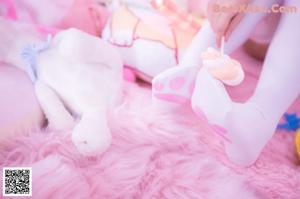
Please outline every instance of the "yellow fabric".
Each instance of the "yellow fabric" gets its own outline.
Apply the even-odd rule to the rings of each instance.
[[[300,129],[298,129],[296,133],[296,140],[295,138],[297,152],[300,157]]]

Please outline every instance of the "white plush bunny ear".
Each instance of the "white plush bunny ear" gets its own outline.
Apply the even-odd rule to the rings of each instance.
[[[21,53],[21,56],[25,63],[26,69],[29,76],[33,83],[34,82],[35,82],[37,78],[36,69],[36,58],[40,52],[41,52],[49,48],[52,38],[51,34],[50,36],[49,34],[45,43],[35,44],[29,44],[26,46],[24,48]]]

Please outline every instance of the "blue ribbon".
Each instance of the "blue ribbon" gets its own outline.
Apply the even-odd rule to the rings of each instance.
[[[26,65],[26,69],[29,76],[33,83],[34,82],[37,80],[37,76],[36,67],[37,66],[36,62],[36,58],[39,53],[49,48],[52,38],[51,34],[50,36],[49,34],[45,43],[38,45],[34,44],[30,44],[26,46],[25,46],[21,52],[21,56],[24,61]]]

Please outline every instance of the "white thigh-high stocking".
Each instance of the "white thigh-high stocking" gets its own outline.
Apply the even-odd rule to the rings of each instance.
[[[198,115],[205,115],[210,123],[215,125],[224,126],[225,124],[225,117],[228,112],[232,106],[232,102],[228,95],[226,90],[222,83],[218,80],[212,77],[207,73],[205,68],[201,68],[197,76],[196,82],[196,86],[194,92],[192,96],[192,106],[195,111]],[[215,36],[208,22],[201,30],[195,38],[192,44],[188,50],[186,56],[181,64],[184,66],[201,66],[202,61],[199,57],[200,53],[206,50],[207,47],[215,45]],[[265,17],[266,13],[247,13],[244,17],[240,23],[237,27],[233,32],[225,46],[225,50],[226,54],[230,53],[239,47],[248,39],[251,32],[255,27],[259,21]],[[258,6],[258,5],[267,7],[271,5],[257,1],[253,1],[253,5]]]
[[[227,114],[226,121],[227,130],[232,143],[226,143],[226,151],[230,159],[235,162],[242,165],[249,165],[255,162],[265,145],[270,139],[275,131],[278,122],[280,118],[288,108],[299,95],[300,91],[300,80],[299,76],[300,72],[298,54],[300,46],[300,29],[298,25],[300,18],[300,12],[288,13],[282,15],[278,28],[271,44],[264,63],[262,72],[255,92],[251,98],[245,104],[233,104],[232,110]],[[286,1],[287,5],[300,7],[300,2],[296,0]]]

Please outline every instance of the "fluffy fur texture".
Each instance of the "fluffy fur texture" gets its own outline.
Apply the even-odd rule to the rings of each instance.
[[[71,141],[70,132],[37,132],[30,135],[8,140],[1,143],[0,166],[33,166],[33,198],[43,199],[48,198],[73,198],[138,199],[158,198],[179,199],[187,199],[196,198],[203,199],[254,198],[273,199],[278,198],[297,199],[300,195],[300,168],[296,158],[293,142],[293,135],[288,133],[276,133],[256,164],[248,168],[243,168],[233,165],[227,160],[221,140],[210,128],[206,123],[200,122],[190,110],[184,108],[170,112],[162,112],[151,105],[150,100],[151,93],[149,88],[126,85],[126,100],[122,106],[111,113],[109,121],[113,136],[112,146],[102,156],[91,158],[82,157],[75,148]],[[231,97],[243,102],[253,91],[259,70],[257,64],[245,56],[242,61],[244,66],[248,65],[246,79],[241,87],[231,89]]]
[[[4,148],[0,154],[0,166],[20,166],[24,165],[33,167],[33,198],[171,198],[179,198],[183,199],[198,198],[224,199],[231,198],[284,198],[295,199],[299,196],[300,170],[291,162],[292,154],[285,153],[292,150],[290,134],[277,134],[267,148],[259,161],[253,167],[242,169],[231,164],[227,161],[222,144],[218,138],[207,125],[198,121],[189,110],[178,110],[174,113],[164,113],[153,109],[148,105],[150,93],[140,88],[132,88],[127,98],[128,101],[111,115],[110,120],[113,136],[113,143],[109,150],[101,156],[92,158],[87,158],[80,156],[70,140],[70,132],[49,132],[35,133],[28,137],[23,137],[3,143]]]

